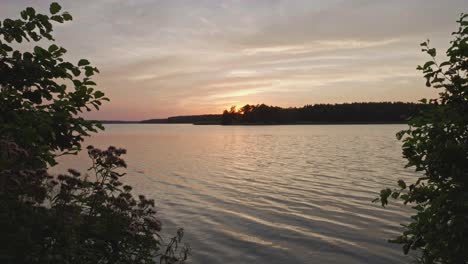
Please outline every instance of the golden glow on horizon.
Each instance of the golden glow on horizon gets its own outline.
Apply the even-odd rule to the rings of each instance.
[[[155,1],[114,0],[110,1],[65,1],[62,7],[73,15],[74,19],[71,23],[58,27],[55,36],[57,43],[67,49],[71,60],[86,58],[99,68],[101,73],[95,80],[112,102],[103,105],[100,111],[87,114],[90,119],[115,119],[138,120],[190,114],[216,114],[232,105],[259,104],[277,105],[284,107],[318,103],[337,103],[357,101],[415,101],[436,96],[438,91],[424,87],[424,79],[414,68],[425,61],[418,44],[429,37],[435,47],[442,50],[447,46],[451,35],[442,33],[455,31],[457,17],[466,7],[466,1],[460,0],[445,1],[442,5],[439,0],[350,1],[326,0],[233,1],[227,0],[197,2],[193,1]],[[9,17],[20,12],[24,7],[24,1],[6,1],[0,10],[0,17]],[[33,1],[37,10],[48,10],[48,1]],[[429,15],[436,10],[437,16]]]

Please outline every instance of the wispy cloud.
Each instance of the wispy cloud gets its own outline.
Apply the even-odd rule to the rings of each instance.
[[[90,58],[102,72],[96,81],[112,100],[103,110],[92,114],[92,118],[140,119],[181,114],[218,112],[232,104],[255,103],[279,104],[283,106],[325,102],[380,100],[395,100],[414,101],[423,96],[431,96],[435,93],[425,87],[414,67],[426,59],[420,55],[418,42],[430,37],[437,48],[446,46],[458,14],[466,10],[466,0],[402,0],[386,1],[364,0],[255,0],[186,1],[133,0],[65,1],[61,5],[75,16],[72,23],[55,31],[57,41],[69,50],[68,59]],[[32,0],[2,1],[0,17],[15,17],[25,6],[34,6],[47,11],[47,2]]]

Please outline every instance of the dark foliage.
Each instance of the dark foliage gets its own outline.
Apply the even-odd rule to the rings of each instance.
[[[221,115],[212,114],[208,114],[206,115],[196,115],[182,116],[178,116],[170,117],[166,119],[152,119],[140,121],[139,123],[156,124],[202,124],[206,123],[215,124],[219,123],[221,119]]]
[[[67,50],[52,43],[47,49],[35,45],[32,51],[25,51],[15,50],[17,44],[24,42],[37,42],[43,40],[53,41],[53,22],[60,23],[72,20],[72,16],[66,12],[60,13],[61,7],[57,4],[50,8],[51,16],[40,14],[30,7],[21,12],[21,18],[14,20],[6,18],[0,24],[0,136],[16,143],[29,152],[35,158],[34,163],[39,166],[46,163],[54,165],[55,161],[54,157],[62,152],[75,153],[80,150],[81,143],[84,137],[102,127],[99,122],[87,121],[76,115],[84,111],[90,111],[92,107],[98,109],[103,100],[108,100],[102,92],[94,89],[95,84],[91,79],[94,74],[98,72],[97,68],[91,66],[88,60],[82,59],[75,65],[62,59]]]
[[[361,103],[339,104],[325,104],[307,105],[301,108],[285,108],[270,106],[264,104],[258,105],[246,105],[236,111],[235,105],[230,109],[223,112],[221,121],[223,125],[232,124],[290,124],[313,123],[398,123],[405,122],[408,118],[427,106],[420,104],[396,102],[382,102],[378,103]]]
[[[415,210],[410,223],[404,226],[405,230],[402,235],[391,241],[402,245],[405,255],[411,250],[415,250],[421,253],[418,259],[418,263],[445,263],[449,264],[468,263],[468,75],[468,14],[462,14],[459,22],[459,30],[453,33],[454,39],[446,53],[448,60],[441,63],[436,62],[436,49],[429,47],[429,41],[422,43],[422,50],[432,58],[422,66],[418,66],[418,70],[422,71],[426,80],[426,85],[440,90],[440,98],[428,100],[422,99],[423,103],[432,107],[409,121],[410,128],[401,132],[396,136],[403,141],[403,155],[408,161],[407,167],[413,167],[418,173],[419,177],[414,183],[408,184],[402,180],[398,181],[398,188],[394,189],[389,188],[382,190],[379,199],[384,207],[388,203],[389,198],[399,199],[405,204],[410,204]]]
[[[184,230],[179,231],[177,235],[169,244],[164,253],[160,253],[161,239],[157,234],[161,229],[161,223],[155,218],[154,201],[141,195],[136,198],[131,194],[132,187],[123,184],[120,180],[125,174],[118,171],[127,166],[121,157],[126,150],[110,147],[104,151],[88,146],[88,152],[93,164],[90,169],[95,177],[84,177],[77,171],[69,170],[69,173],[56,176],[49,175],[45,169],[23,169],[27,166],[23,161],[28,159],[28,153],[12,142],[1,141],[1,155],[15,166],[10,169],[0,171],[0,227],[0,263],[157,263],[158,254],[162,263],[180,263],[186,260],[189,249],[174,244],[174,240],[180,242]]]
[[[54,2],[50,6],[51,16],[40,14],[30,7],[21,12],[21,20],[4,19],[0,24],[0,243],[0,263],[158,263],[182,263],[187,259],[188,248],[179,244],[184,232],[180,230],[164,251],[160,235],[161,223],[155,218],[154,201],[141,196],[133,197],[130,186],[124,185],[120,180],[124,174],[121,170],[127,166],[121,157],[126,150],[110,147],[105,152],[89,146],[88,153],[94,165],[89,169],[93,174],[93,180],[71,169],[66,175],[50,176],[46,167],[55,165],[57,155],[72,154],[80,150],[82,139],[103,126],[98,122],[85,120],[78,116],[81,112],[99,108],[103,100],[107,100],[102,92],[94,89],[95,84],[90,78],[99,71],[86,60],[79,60],[77,66],[63,60],[66,50],[53,44],[46,49],[36,46],[31,53],[23,47],[13,47],[25,41],[52,40],[52,21],[60,23],[73,19],[66,11],[59,14],[61,6]]]

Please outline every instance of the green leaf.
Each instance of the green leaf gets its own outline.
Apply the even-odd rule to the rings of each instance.
[[[49,46],[48,50],[51,54],[52,53],[60,48],[57,46],[58,45],[52,44],[53,45]]]
[[[80,61],[79,59],[78,66],[85,66],[90,64],[90,62],[89,61],[85,59],[81,59]]]
[[[429,61],[424,64],[423,68],[427,68],[435,64],[435,62],[433,61]]]
[[[74,18],[68,13],[66,12],[62,14],[63,19],[66,21],[70,21]]]
[[[72,73],[76,76],[78,76],[82,73],[81,72],[78,68],[73,68],[71,69]]]
[[[78,80],[73,80],[73,82],[75,86],[75,87],[79,87],[83,84]]]
[[[8,52],[11,52],[13,50],[12,47],[9,46],[5,44],[2,44],[0,48]]]
[[[96,86],[97,84],[95,82],[91,81],[86,81],[82,84],[87,85]]]
[[[442,67],[447,66],[452,64],[448,61],[444,61],[446,62],[442,62],[440,65],[440,67]]]
[[[46,52],[48,52],[42,48],[38,46],[35,46],[33,50],[34,50],[34,53],[38,54],[36,55],[41,55]]]
[[[85,69],[85,73],[86,77],[90,77],[90,76],[94,75],[94,71],[92,67],[88,66],[86,66]]]
[[[24,10],[23,11],[22,10],[20,14],[22,19],[26,20],[28,16],[27,12]]]
[[[27,52],[23,53],[23,59],[26,61],[31,61],[33,57],[33,56],[30,52]]]
[[[434,48],[430,48],[432,49],[427,50],[427,52],[430,56],[435,57],[436,55],[436,49]]]
[[[55,14],[59,12],[61,10],[61,6],[58,3],[54,2],[52,4],[51,2],[50,8],[50,12],[51,14]]]
[[[94,94],[94,98],[100,98],[104,96],[104,93],[100,91],[96,91]]]
[[[101,129],[99,130],[104,130],[104,128],[103,124],[99,122],[100,123],[97,123],[95,124],[97,128]]]
[[[35,9],[31,7],[27,7],[25,10],[26,14],[31,18],[35,16]]]
[[[406,184],[403,180],[399,180],[398,182],[398,186],[402,189],[406,189]]]
[[[16,35],[18,36],[15,36],[15,41],[17,41],[19,43],[23,42],[22,41],[22,37],[20,35]]]
[[[50,19],[57,22],[62,23],[63,23],[64,19],[63,20],[62,16],[54,15],[56,16],[52,16]]]

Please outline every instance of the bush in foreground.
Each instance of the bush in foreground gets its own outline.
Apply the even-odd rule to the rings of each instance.
[[[422,50],[432,58],[422,66],[418,66],[418,70],[422,71],[426,80],[426,85],[441,90],[439,98],[429,100],[423,99],[422,103],[433,106],[409,121],[409,129],[399,132],[396,136],[403,141],[403,155],[408,161],[407,167],[413,167],[421,175],[413,184],[408,184],[402,180],[398,181],[399,188],[382,190],[379,199],[384,207],[390,197],[401,200],[405,204],[411,204],[416,211],[409,224],[403,225],[405,229],[403,233],[391,242],[402,244],[405,255],[411,250],[418,251],[418,263],[468,263],[468,75],[468,14],[462,14],[458,21],[459,29],[453,33],[454,39],[446,53],[448,60],[441,63],[436,62],[436,49],[429,47],[429,41],[422,43]]]
[[[53,24],[73,20],[68,12],[62,12],[59,4],[53,2],[50,6],[50,16],[38,13],[30,6],[21,12],[21,19],[0,21],[0,245],[0,263],[183,263],[187,258],[189,248],[180,244],[183,233],[182,228],[168,244],[164,246],[160,236],[161,224],[155,216],[154,201],[143,196],[133,197],[131,187],[120,182],[126,164],[121,157],[126,150],[110,147],[104,151],[88,146],[88,153],[93,165],[90,169],[94,176],[83,175],[72,169],[66,174],[51,176],[46,167],[55,165],[57,156],[77,153],[81,148],[81,143],[86,136],[103,128],[100,123],[83,119],[78,114],[98,108],[107,99],[101,91],[95,89],[96,84],[92,80],[92,76],[100,71],[83,58],[75,65],[64,60],[65,49],[54,44],[46,48],[35,46],[31,52],[18,45],[24,41],[37,42],[44,39],[53,42]]]

